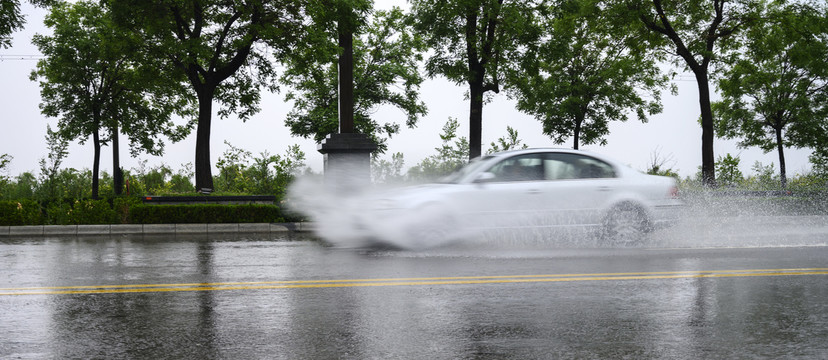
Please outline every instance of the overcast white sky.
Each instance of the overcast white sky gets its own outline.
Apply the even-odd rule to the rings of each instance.
[[[44,117],[39,111],[40,96],[38,84],[28,79],[37,61],[22,56],[40,53],[30,40],[33,34],[50,32],[42,23],[45,10],[33,8],[25,1],[21,8],[27,16],[26,28],[14,35],[13,47],[0,50],[0,78],[2,82],[0,89],[0,153],[13,156],[7,175],[15,176],[26,171],[39,172],[38,160],[48,155],[45,138],[47,123],[56,126],[57,119]],[[695,174],[701,163],[701,130],[697,122],[699,113],[696,85],[691,76],[683,76],[676,82],[679,90],[678,96],[664,95],[664,113],[650,117],[649,123],[643,124],[633,120],[625,123],[615,122],[610,126],[611,132],[606,146],[581,146],[582,149],[608,155],[639,170],[646,170],[654,152],[671,160],[668,164],[683,177]],[[262,111],[244,123],[234,117],[213,120],[211,147],[213,165],[227,148],[224,141],[258,155],[265,150],[271,154],[283,154],[289,145],[299,144],[307,155],[308,164],[318,172],[322,170],[322,155],[317,152],[315,141],[291,136],[283,121],[292,106],[284,101],[283,94],[263,94]],[[425,82],[421,89],[421,97],[430,110],[415,129],[404,128],[405,115],[395,108],[379,108],[375,116],[382,121],[390,120],[403,124],[403,131],[389,141],[389,151],[384,157],[390,159],[390,153],[403,152],[407,168],[413,166],[425,157],[435,153],[434,148],[440,145],[439,132],[449,117],[459,118],[461,124],[460,135],[468,137],[468,102],[464,98],[465,88],[438,78]],[[539,121],[514,109],[514,104],[502,92],[483,108],[483,138],[484,152],[494,140],[505,135],[507,125],[517,129],[520,139],[531,147],[571,147],[571,142],[557,146],[543,132]],[[159,157],[143,155],[136,159],[130,157],[126,139],[122,138],[121,161],[125,169],[136,168],[143,159],[150,166],[165,164],[178,171],[184,163],[194,163],[195,135],[194,131],[189,137],[176,144],[167,143],[165,156]],[[776,152],[764,154],[757,148],[737,149],[736,141],[716,140],[715,156],[729,154],[741,157],[741,171],[746,175],[752,174],[751,167],[756,161],[779,166]],[[83,145],[73,142],[63,166],[79,169],[92,168],[93,153],[91,141]],[[809,149],[786,149],[787,174],[802,173],[808,170]],[[112,172],[111,149],[105,146],[102,150],[101,171]],[[405,2],[397,0],[376,0],[377,8]]]

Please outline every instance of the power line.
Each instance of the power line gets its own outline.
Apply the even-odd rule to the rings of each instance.
[[[45,58],[45,56],[41,54],[20,55],[18,54],[0,54],[0,61],[34,61],[39,60]]]

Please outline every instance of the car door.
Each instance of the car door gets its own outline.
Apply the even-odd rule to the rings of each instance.
[[[604,210],[619,184],[616,170],[609,164],[601,160],[586,155],[570,153],[549,153],[544,160],[544,164],[546,184],[543,188],[546,208],[547,220],[552,226],[591,226],[600,224]]]
[[[504,159],[491,166],[484,171],[490,174],[488,178],[473,185],[472,190],[465,194],[471,212],[471,216],[477,228],[503,228],[535,226],[539,225],[539,215],[545,205],[543,189],[544,182],[543,175],[543,153],[517,155]]]

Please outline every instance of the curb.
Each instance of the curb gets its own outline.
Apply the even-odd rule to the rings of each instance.
[[[124,224],[102,225],[44,225],[22,226],[0,226],[0,237],[23,236],[86,235],[118,235],[141,234],[199,234],[222,233],[275,233],[308,232],[314,228],[308,223],[234,223],[232,224]]]

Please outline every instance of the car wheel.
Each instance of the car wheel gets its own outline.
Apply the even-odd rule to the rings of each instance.
[[[649,222],[646,215],[641,209],[634,205],[630,204],[624,204],[615,207],[608,212],[604,221],[604,238],[610,245],[619,246],[631,246],[640,245],[643,241],[646,232],[649,227]]]

